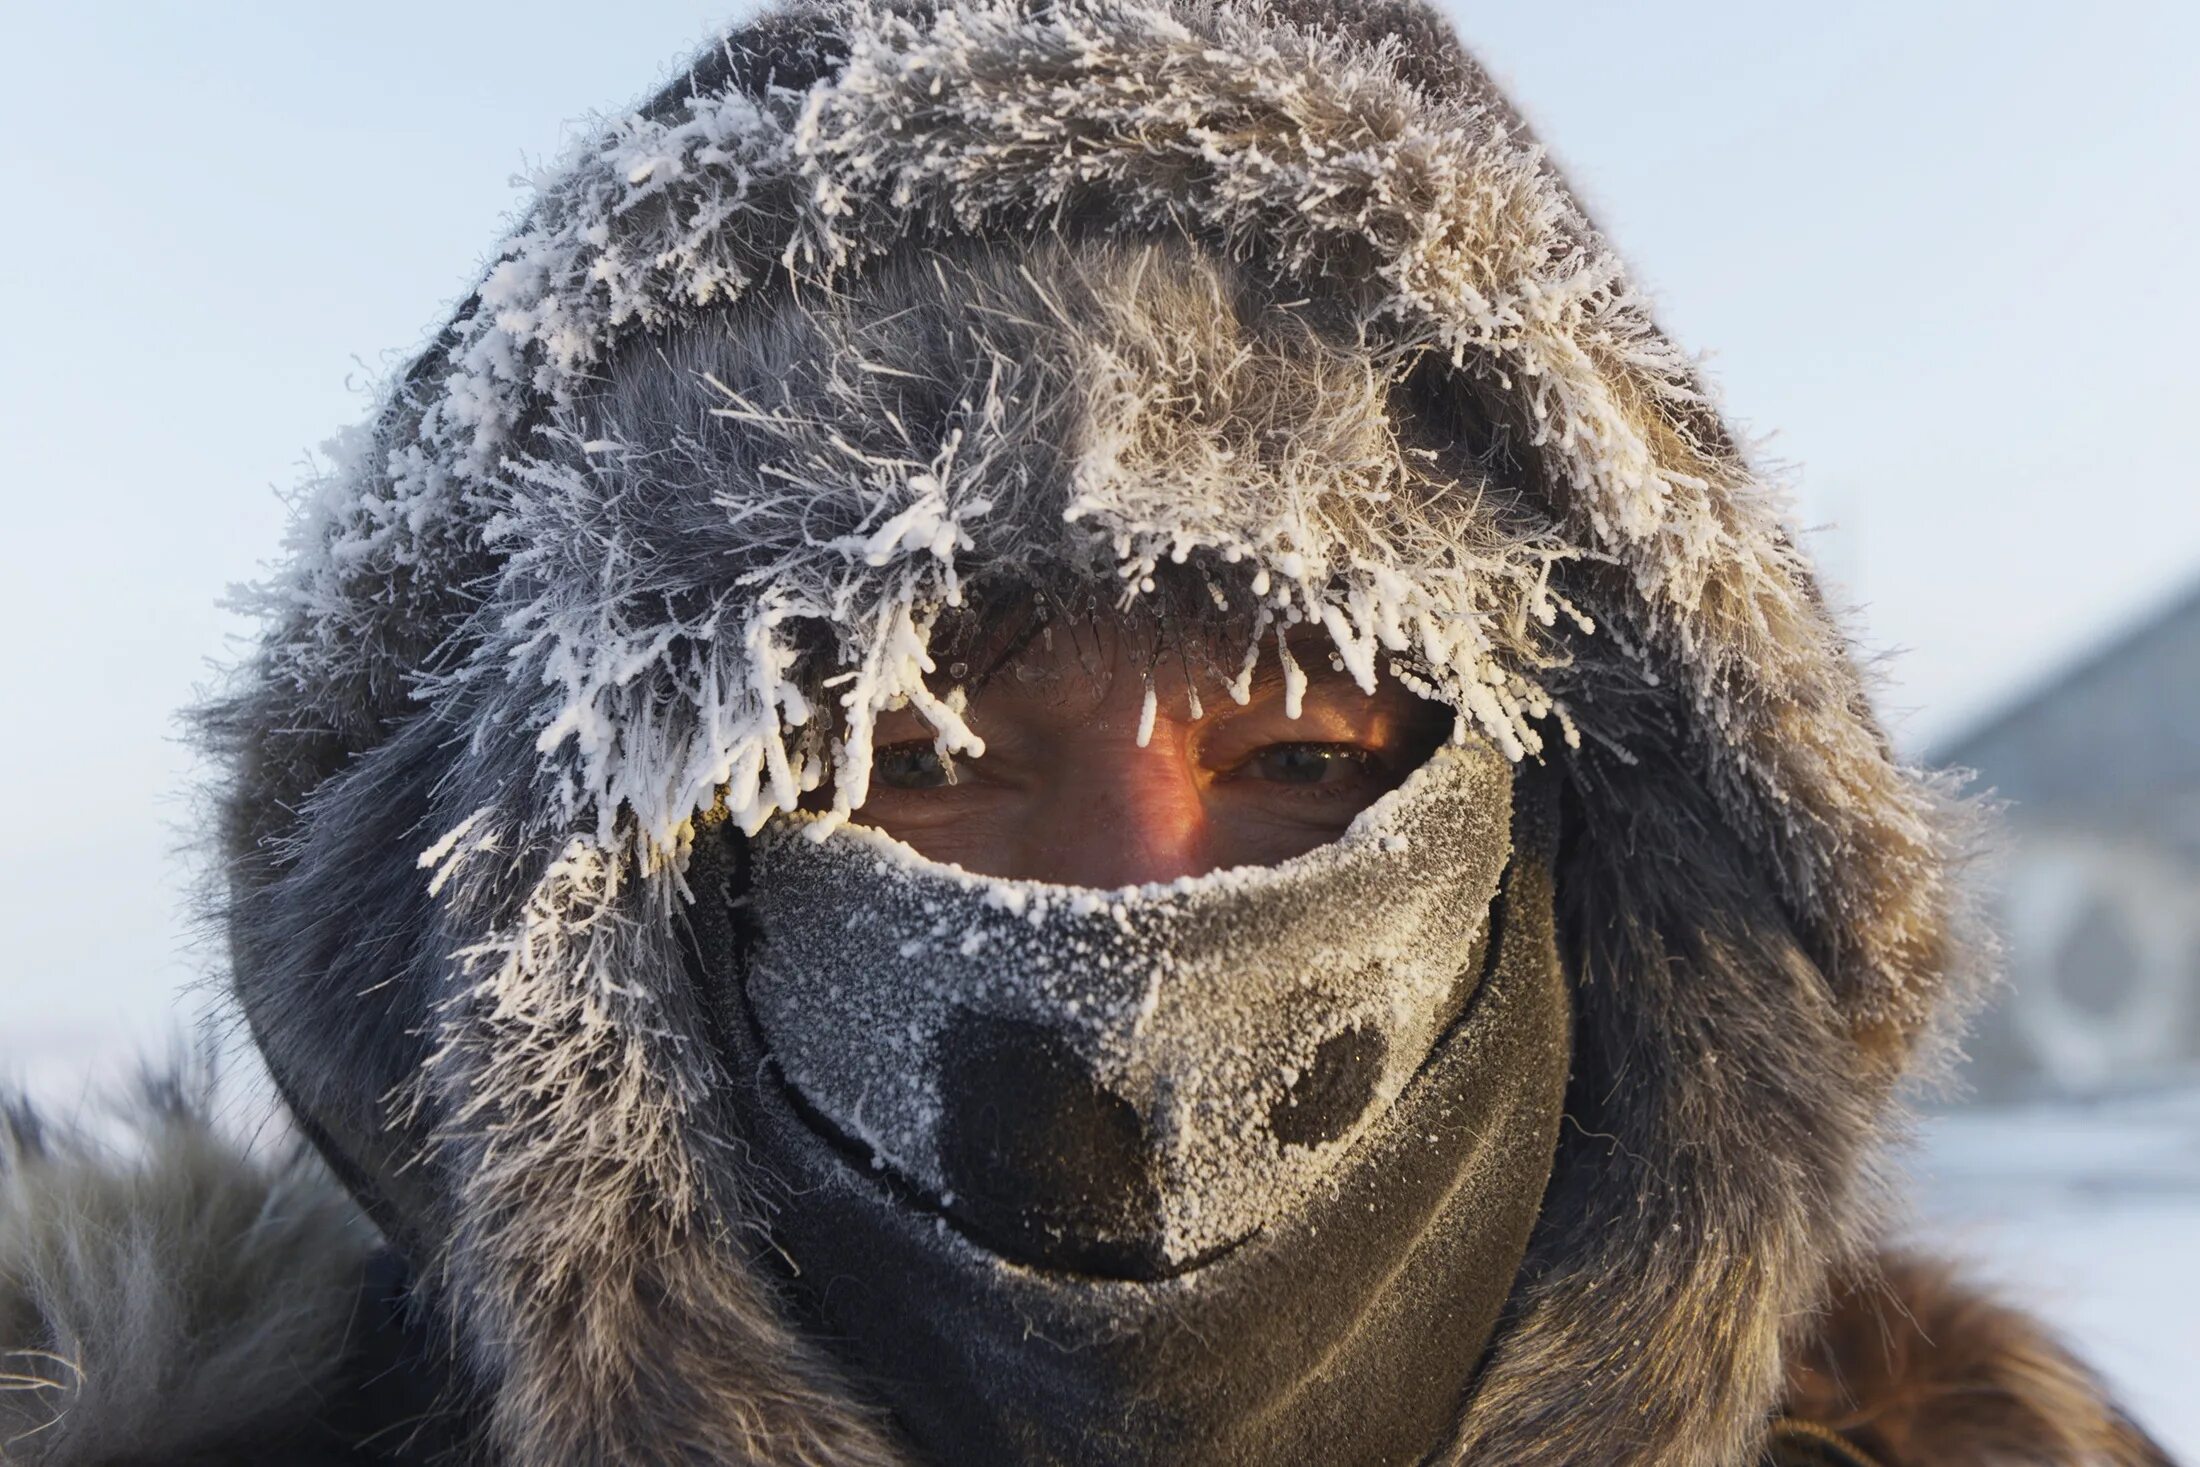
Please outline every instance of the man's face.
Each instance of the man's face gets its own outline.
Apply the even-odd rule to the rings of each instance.
[[[1036,639],[970,693],[965,719],[986,744],[984,756],[944,764],[934,752],[932,731],[913,709],[884,713],[876,726],[871,790],[856,819],[885,830],[925,855],[981,874],[1103,888],[1168,880],[1234,866],[1275,864],[1335,839],[1361,810],[1404,779],[1450,731],[1451,713],[1385,678],[1371,696],[1332,667],[1318,636],[1303,637],[1305,685],[1294,718],[1287,679],[1271,648],[1256,669],[1247,703],[1238,704],[1217,678],[1186,672],[1182,659],[1166,658],[1153,670],[1151,728],[1141,740],[1149,681],[1125,639],[1106,630]]]

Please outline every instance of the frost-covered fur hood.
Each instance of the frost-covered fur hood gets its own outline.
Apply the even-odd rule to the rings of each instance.
[[[1408,674],[1511,754],[1564,776],[1559,923],[1580,1017],[1569,1123],[1527,1270],[1445,1460],[1737,1463],[1759,1444],[1791,1347],[1874,1229],[1872,1164],[1898,1084],[1965,987],[1974,952],[1953,934],[1951,807],[1889,753],[1846,645],[1764,483],[1564,182],[1442,23],[1415,4],[1326,0],[969,0],[783,7],[729,34],[660,95],[555,166],[477,291],[303,498],[288,565],[267,590],[267,641],[207,723],[226,761],[235,993],[295,1112],[441,1299],[492,1440],[520,1460],[905,1461],[888,1425],[800,1334],[751,1260],[761,1234],[733,1177],[721,1055],[681,960],[686,855],[704,822],[755,826],[827,780],[844,810],[862,798],[871,715],[915,699],[952,747],[964,732],[921,679],[940,616],[1013,585],[1090,586],[1128,605],[1176,573],[1200,578],[1270,646]]]

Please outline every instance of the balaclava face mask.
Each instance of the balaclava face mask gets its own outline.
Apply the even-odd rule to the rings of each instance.
[[[1445,747],[1330,844],[1281,864],[1114,892],[986,877],[933,862],[876,830],[782,816],[741,851],[705,841],[702,871],[745,857],[737,920],[699,950],[744,1086],[753,1184],[772,1206],[771,1232],[797,1297],[932,1461],[1411,1463],[1435,1446],[1454,1416],[1519,1265],[1549,1174],[1567,1067],[1567,1002],[1552,940],[1547,816],[1503,755],[1478,742]]]

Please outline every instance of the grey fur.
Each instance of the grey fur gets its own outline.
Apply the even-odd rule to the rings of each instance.
[[[1194,571],[1242,598],[1252,571],[1209,552],[1260,531],[1255,493],[1219,528],[1213,447],[1238,431],[1257,486],[1330,480],[1317,504],[1343,545],[1413,562],[1417,582],[1477,588],[1443,604],[1473,667],[1396,661],[1564,768],[1571,791],[1561,917],[1582,1014],[1571,1124],[1528,1274],[1450,1455],[1461,1462],[1744,1462],[1830,1268],[1854,1260],[1876,1226],[1871,1168],[1900,1078],[1973,980],[1948,869],[1965,836],[1947,797],[1892,762],[1838,628],[1758,481],[1594,231],[1473,65],[1418,6],[1075,2],[1054,8],[830,5],[779,12],[740,32],[551,185],[486,287],[400,385],[365,451],[308,506],[262,653],[207,724],[227,763],[236,994],[292,1103],[448,1297],[499,1448],[516,1461],[708,1460],[850,1464],[901,1460],[886,1426],[792,1326],[750,1262],[759,1231],[723,1160],[739,1133],[679,951],[685,841],[721,797],[750,812],[774,777],[728,749],[813,769],[842,754],[786,711],[877,648],[854,630],[876,606],[939,610],[968,574],[1118,588],[1118,561],[1169,539],[1119,496],[1090,535],[1064,523],[1064,483],[1110,410],[1097,365],[1114,352],[1135,384],[1177,359],[1213,368],[1250,342],[1267,353],[1215,415],[1134,413],[1126,474],[1185,475]],[[957,431],[989,506],[951,555],[820,553],[879,530]],[[739,693],[762,598],[776,586],[849,614],[802,613],[780,704]],[[685,108],[732,85],[758,96],[755,112]],[[1393,413],[1391,431],[1332,410],[1339,396]],[[773,732],[722,747],[714,719]],[[1496,431],[1505,453],[1455,451]]]
[[[340,1383],[363,1262],[376,1239],[355,1208],[300,1145],[253,1158],[211,1123],[200,1094],[177,1082],[151,1083],[125,1116],[136,1133],[125,1150],[13,1103],[0,1117],[0,1453],[0,1461],[25,1467],[90,1467],[127,1461],[198,1463],[351,1461],[349,1446],[319,1431],[317,1418]]]

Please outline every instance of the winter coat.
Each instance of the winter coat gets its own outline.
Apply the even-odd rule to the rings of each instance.
[[[1406,655],[1473,729],[1562,786],[1556,919],[1577,1021],[1565,1127],[1527,1260],[1440,1463],[2144,1463],[2164,1460],[2040,1328],[1928,1262],[1882,1256],[1879,1165],[1898,1099],[1979,988],[1980,952],[1951,873],[1972,827],[1947,790],[1896,763],[1780,507],[1560,176],[1441,20],[1412,0],[826,0],[777,8],[729,33],[660,94],[560,163],[474,293],[307,493],[258,653],[204,723],[223,764],[233,993],[313,1159],[241,1157],[173,1092],[149,1108],[134,1162],[21,1116],[0,1189],[0,1453],[23,1463],[388,1461],[898,1463],[918,1460],[890,1417],[785,1305],[758,1253],[769,1224],[728,1177],[724,1061],[683,956],[701,907],[684,874],[701,831],[751,831],[824,777],[858,790],[869,716],[923,690],[921,648],[940,608],[1022,576],[1072,577],[1131,598],[1170,564],[1204,566],[1349,665]],[[669,402],[652,360],[718,395]],[[1029,290],[1078,310],[976,310]]]
[[[11,1115],[0,1207],[0,1323],[11,1352],[0,1399],[0,1462],[349,1467],[467,1460],[476,1423],[457,1401],[445,1327],[424,1314],[405,1265],[306,1151],[248,1156],[181,1092],[161,1086],[134,1110],[145,1143],[129,1165],[76,1132],[39,1126],[26,1110]],[[1761,1446],[1738,1460],[1774,1467],[1983,1467],[1989,1464],[2161,1464],[2170,1460],[2114,1409],[2095,1378],[2023,1313],[1963,1283],[1944,1262],[1881,1255],[1851,1269],[1790,1345]],[[781,1443],[766,1445],[755,1461],[803,1461]],[[681,1440],[670,1430],[642,1450],[672,1453]]]

